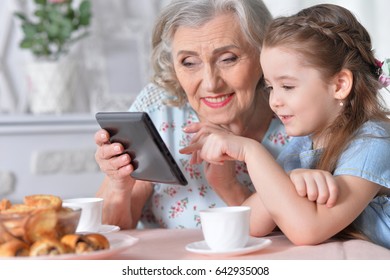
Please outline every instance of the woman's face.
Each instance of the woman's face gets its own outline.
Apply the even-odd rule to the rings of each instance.
[[[237,21],[233,15],[220,15],[199,28],[179,27],[174,36],[172,44],[172,53],[176,75],[182,87],[186,93],[190,104],[198,114],[200,118],[218,124],[229,124],[247,118],[247,114],[252,114],[255,101],[255,90],[262,73],[259,60],[258,50],[250,46],[243,34]]]

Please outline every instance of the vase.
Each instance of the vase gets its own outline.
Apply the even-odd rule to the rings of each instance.
[[[36,114],[60,114],[70,112],[73,108],[73,102],[74,96],[72,83],[74,82],[74,78],[77,77],[77,68],[76,61],[69,59],[62,59],[57,61],[38,61],[32,62],[27,65],[27,86],[29,94],[29,108],[31,113]]]

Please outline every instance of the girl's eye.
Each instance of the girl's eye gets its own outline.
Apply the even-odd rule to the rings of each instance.
[[[290,90],[294,89],[294,86],[290,86],[285,85],[281,86],[286,90]]]
[[[266,93],[270,94],[269,93],[273,90],[273,87],[268,85],[265,85],[264,89]]]

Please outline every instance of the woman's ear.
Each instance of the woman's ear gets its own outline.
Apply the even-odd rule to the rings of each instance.
[[[335,87],[334,97],[339,100],[343,100],[347,98],[351,91],[353,83],[353,75],[351,71],[347,69],[342,69],[335,77],[334,79]]]

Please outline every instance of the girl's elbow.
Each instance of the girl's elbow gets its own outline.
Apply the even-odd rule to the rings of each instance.
[[[317,245],[327,240],[326,239],[326,238],[320,235],[317,230],[314,231],[310,230],[304,231],[306,230],[301,230],[299,231],[289,231],[283,232],[286,236],[294,245],[299,246],[308,246]]]
[[[252,226],[250,228],[250,235],[254,237],[263,237],[269,235],[275,228],[275,226],[262,227],[258,227]]]

